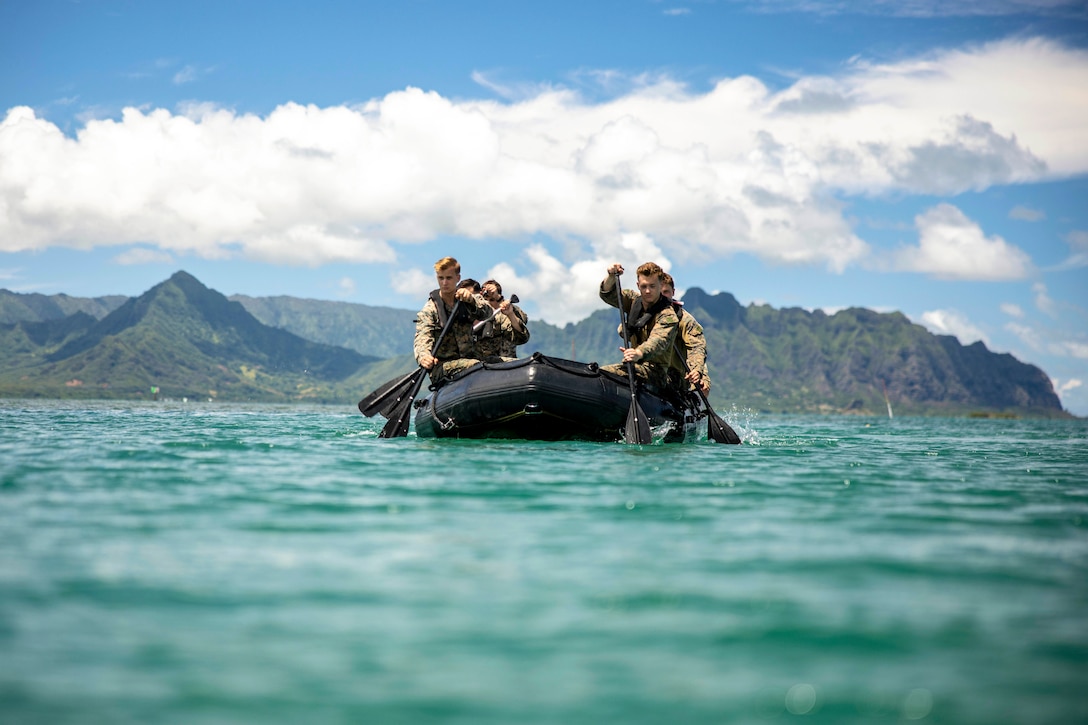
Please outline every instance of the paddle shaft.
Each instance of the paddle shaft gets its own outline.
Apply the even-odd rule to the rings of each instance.
[[[394,405],[390,410],[389,420],[378,436],[383,438],[402,437],[407,434],[407,423],[412,403],[421,388],[426,369],[422,364],[415,373],[415,377],[406,395],[399,397]],[[455,304],[431,350],[431,357],[433,358],[461,309],[461,301],[457,300]],[[441,364],[436,360],[435,365]]]
[[[454,306],[443,327],[430,352],[431,357],[435,357],[436,354],[447,333],[451,328],[461,309],[462,304],[461,300],[456,300]],[[439,364],[436,360],[436,365]]]
[[[634,363],[626,361],[631,398],[631,405],[624,435],[626,443],[648,444],[652,442],[652,436],[649,426],[648,419],[638,403],[634,369]],[[621,321],[621,329],[625,349],[631,347],[624,313],[622,288],[620,282],[620,275],[616,272],[614,279],[617,295],[617,300]]]
[[[622,289],[620,285],[620,274],[615,274],[615,284],[617,292],[617,299],[620,313],[622,337],[625,349],[630,348],[630,343],[626,320],[624,316]],[[634,368],[632,362],[627,361],[626,364],[628,370],[632,399],[636,397],[634,375]]]
[[[474,324],[472,329],[473,333],[479,332],[485,325],[496,317],[499,312],[498,308],[493,308],[492,312],[488,319],[479,321]],[[520,301],[517,295],[511,295],[510,301],[512,304],[516,304]]]
[[[739,444],[741,440],[734,430],[714,411],[700,385],[695,385],[695,390],[701,399],[707,411],[709,421],[708,428],[708,436],[717,442],[722,443]],[[678,346],[674,340],[674,350],[685,371],[690,373],[691,369]]]

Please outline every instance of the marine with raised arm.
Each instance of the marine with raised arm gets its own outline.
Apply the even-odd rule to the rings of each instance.
[[[679,388],[679,377],[669,371],[674,367],[672,359],[676,354],[673,343],[678,333],[679,321],[670,301],[661,295],[663,269],[654,262],[646,262],[637,268],[638,291],[622,290],[622,310],[631,348],[620,347],[624,362],[602,366],[602,370],[626,376],[628,362],[632,363],[636,377],[661,391]],[[599,289],[600,298],[612,307],[620,306],[620,297],[616,291],[617,276],[624,273],[622,264],[616,263],[609,267]]]
[[[482,360],[515,360],[517,346],[528,342],[530,335],[527,324],[528,317],[519,307],[503,297],[501,285],[495,279],[489,279],[481,286],[481,295],[494,311],[492,318],[482,325],[476,333],[476,349]]]

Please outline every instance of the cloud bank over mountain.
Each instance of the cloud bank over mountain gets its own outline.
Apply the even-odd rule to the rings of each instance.
[[[874,254],[843,212],[843,199],[856,195],[949,195],[999,184],[1036,182],[1088,172],[1088,138],[1082,132],[1088,106],[1088,54],[1048,40],[1027,37],[883,64],[855,60],[834,77],[802,77],[778,91],[749,76],[722,79],[701,94],[661,78],[604,101],[590,102],[570,90],[545,89],[514,100],[457,100],[411,87],[354,107],[317,107],[285,103],[263,118],[199,104],[179,111],[128,108],[119,119],[91,120],[71,138],[26,106],[10,109],[0,126],[0,241],[3,251],[140,245],[167,253],[312,266],[336,262],[393,263],[399,247],[451,234],[471,239],[506,238],[522,244],[538,268],[526,283],[534,294],[559,293],[566,279],[599,276],[601,261],[647,255],[688,260],[746,252],[775,263],[817,265],[838,272]],[[902,250],[896,267],[956,279],[1018,278],[1027,273],[1031,260],[1012,244],[986,235],[953,204],[936,205],[918,218],[918,248]],[[565,243],[561,256],[531,241],[536,234]]]

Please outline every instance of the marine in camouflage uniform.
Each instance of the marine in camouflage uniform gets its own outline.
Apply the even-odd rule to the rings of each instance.
[[[705,335],[701,324],[678,303],[674,303],[674,308],[679,320],[678,342],[679,354],[684,356],[689,370],[698,373],[699,384],[704,393],[708,392],[711,384],[708,372]],[[689,373],[682,364],[677,369],[683,378]],[[675,361],[679,364],[679,358]]]
[[[486,361],[511,360],[516,359],[516,347],[529,341],[530,335],[527,324],[528,316],[511,301],[503,300],[501,284],[493,279],[488,279],[481,287],[481,295],[494,311],[494,317],[482,325],[477,324],[476,335],[476,349],[480,358]],[[514,324],[515,316],[519,324]]]
[[[475,337],[476,351],[480,359],[493,361],[497,358],[508,360],[516,359],[516,346],[527,343],[530,338],[530,333],[526,325],[527,317],[520,309],[512,306],[514,314],[518,316],[522,324],[520,330],[516,329],[510,319],[505,313],[497,311],[492,319],[482,325]]]
[[[493,279],[483,284],[482,295],[493,310],[494,316],[487,322],[476,326],[476,348],[481,358],[488,362],[507,361],[516,359],[518,345],[528,342],[530,335],[527,325],[528,316],[513,303],[502,299],[501,288]]]
[[[516,305],[511,304],[514,313],[521,322],[521,331],[519,332],[511,322],[511,335],[503,338],[503,349],[500,354],[505,358],[515,359],[517,355],[516,347],[520,345],[525,344],[530,340],[530,334],[528,326],[528,316],[521,308]]]
[[[439,283],[439,289],[434,290],[416,317],[416,327],[414,343],[415,358],[420,365],[429,369],[432,383],[437,384],[447,377],[480,363],[474,348],[472,326],[475,321],[485,319],[490,315],[491,308],[484,300],[467,289],[456,289],[460,279],[460,266],[454,258],[446,257],[435,264],[436,276]],[[433,347],[456,305],[443,299],[442,292],[461,302],[459,313],[436,351]],[[435,363],[427,367],[433,357]]]
[[[679,377],[669,369],[676,367],[673,361],[675,355],[674,342],[678,333],[679,320],[670,302],[660,295],[660,275],[664,273],[656,263],[648,262],[638,267],[639,291],[622,290],[623,318],[627,328],[631,347],[624,352],[624,360],[632,362],[635,376],[660,392],[679,389]],[[600,298],[611,306],[618,307],[615,272],[622,274],[623,266],[616,264],[609,268],[609,274],[602,282],[599,289]],[[602,366],[601,369],[622,376],[628,375],[626,362]],[[646,294],[640,293],[645,288]]]
[[[662,296],[670,300],[679,321],[678,334],[676,339],[678,354],[673,360],[675,370],[681,378],[687,378],[689,384],[700,387],[708,395],[711,384],[707,364],[706,341],[702,325],[688,312],[683,307],[683,303],[673,299],[675,288],[673,278],[667,272],[662,279]],[[682,391],[687,392],[690,385],[682,385]],[[686,361],[688,370],[685,369],[680,356]]]

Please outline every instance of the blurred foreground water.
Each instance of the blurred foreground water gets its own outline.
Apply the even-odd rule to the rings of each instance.
[[[743,446],[492,442],[376,439],[382,423],[333,407],[157,403],[0,401],[0,723],[440,722],[467,723],[695,723],[804,721],[815,723],[1088,723],[1088,422],[761,416],[720,410],[747,441]]]

